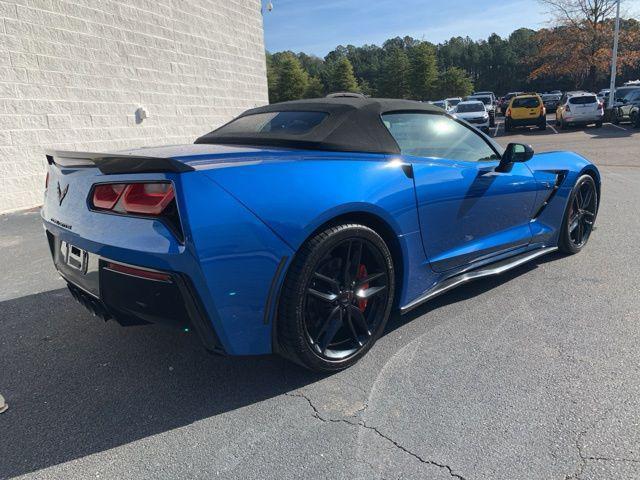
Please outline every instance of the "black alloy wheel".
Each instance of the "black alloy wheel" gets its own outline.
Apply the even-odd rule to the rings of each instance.
[[[278,325],[279,344],[285,356],[310,369],[321,371],[330,371],[345,368],[354,363],[368,351],[381,334],[389,316],[393,298],[395,281],[392,257],[385,243],[377,233],[363,225],[344,224],[332,227],[316,235],[305,244],[294,261],[286,278],[280,302]]]
[[[578,180],[571,193],[566,211],[559,243],[560,250],[566,253],[577,253],[585,246],[593,230],[598,208],[598,202],[596,185],[593,179],[590,175],[583,175]]]

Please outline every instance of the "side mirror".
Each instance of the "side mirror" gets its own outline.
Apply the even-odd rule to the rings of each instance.
[[[532,158],[534,151],[530,145],[518,143],[509,143],[507,146],[499,164],[495,171],[502,172],[510,171],[509,170],[512,164],[518,162],[525,162]]]

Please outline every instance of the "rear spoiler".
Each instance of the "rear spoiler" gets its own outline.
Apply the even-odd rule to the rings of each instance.
[[[55,164],[61,167],[76,168],[83,168],[96,167],[104,174],[152,173],[180,173],[194,171],[194,168],[175,159],[171,158],[151,157],[147,156],[84,152],[68,151],[54,151],[50,150],[45,152],[47,161],[50,165]]]

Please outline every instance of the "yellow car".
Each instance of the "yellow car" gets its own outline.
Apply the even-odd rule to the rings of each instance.
[[[505,122],[504,127],[506,132],[510,132],[513,128],[521,126],[536,126],[541,130],[545,130],[547,126],[546,119],[546,110],[543,102],[540,96],[535,93],[526,93],[515,96],[511,99],[505,114]]]

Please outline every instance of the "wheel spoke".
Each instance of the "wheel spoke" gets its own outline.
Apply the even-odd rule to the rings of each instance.
[[[315,337],[314,343],[319,343],[320,339],[324,333],[330,325],[333,319],[341,312],[341,308],[337,305],[331,312],[320,328]]]
[[[576,243],[580,244],[581,242],[582,244],[583,234],[583,224],[580,217],[579,219],[578,217],[578,225],[577,230]]]
[[[325,301],[329,303],[333,303],[338,297],[339,296],[333,293],[329,293],[321,292],[317,290],[312,288],[308,288],[307,292],[311,295],[321,300]]]
[[[584,206],[583,200],[582,189],[582,185],[577,189],[576,196],[578,200],[578,208],[582,208],[583,204]]]
[[[347,315],[346,322],[349,329],[353,338],[358,344],[359,346],[363,346],[362,342],[359,338],[356,331],[352,320],[351,311],[350,309],[347,309]]]
[[[343,281],[346,286],[348,284],[350,280],[349,275],[350,264],[352,245],[353,241],[350,240],[348,244],[347,252],[346,256],[344,260]]]
[[[589,188],[586,193],[584,197],[584,202],[582,206],[582,208],[587,208],[591,202],[591,200],[593,196],[593,190],[590,188]]]
[[[331,342],[335,337],[342,325],[343,311],[342,309],[338,307],[338,315],[333,315],[331,320],[328,324],[328,328],[326,329],[326,333],[322,336],[322,340],[318,339],[318,345],[322,353],[325,353]]]
[[[570,220],[569,231],[571,233],[573,233],[578,225],[580,217],[581,216],[577,214]]]
[[[366,277],[361,279],[356,283],[355,288],[357,289],[366,284],[368,284],[381,277],[385,275],[384,271],[379,273],[371,274]]]
[[[384,286],[377,286],[359,290],[356,292],[356,296],[361,299],[368,299],[379,293],[380,293],[386,289],[386,285],[382,285]]]
[[[350,305],[348,308],[352,314],[352,317],[360,327],[365,332],[367,336],[371,336],[371,332],[364,316],[360,309],[354,305]]]
[[[317,272],[314,272],[313,276],[317,279],[327,283],[327,284],[331,285],[334,289],[332,293],[336,293],[339,292],[339,284],[338,280],[331,278]]]

